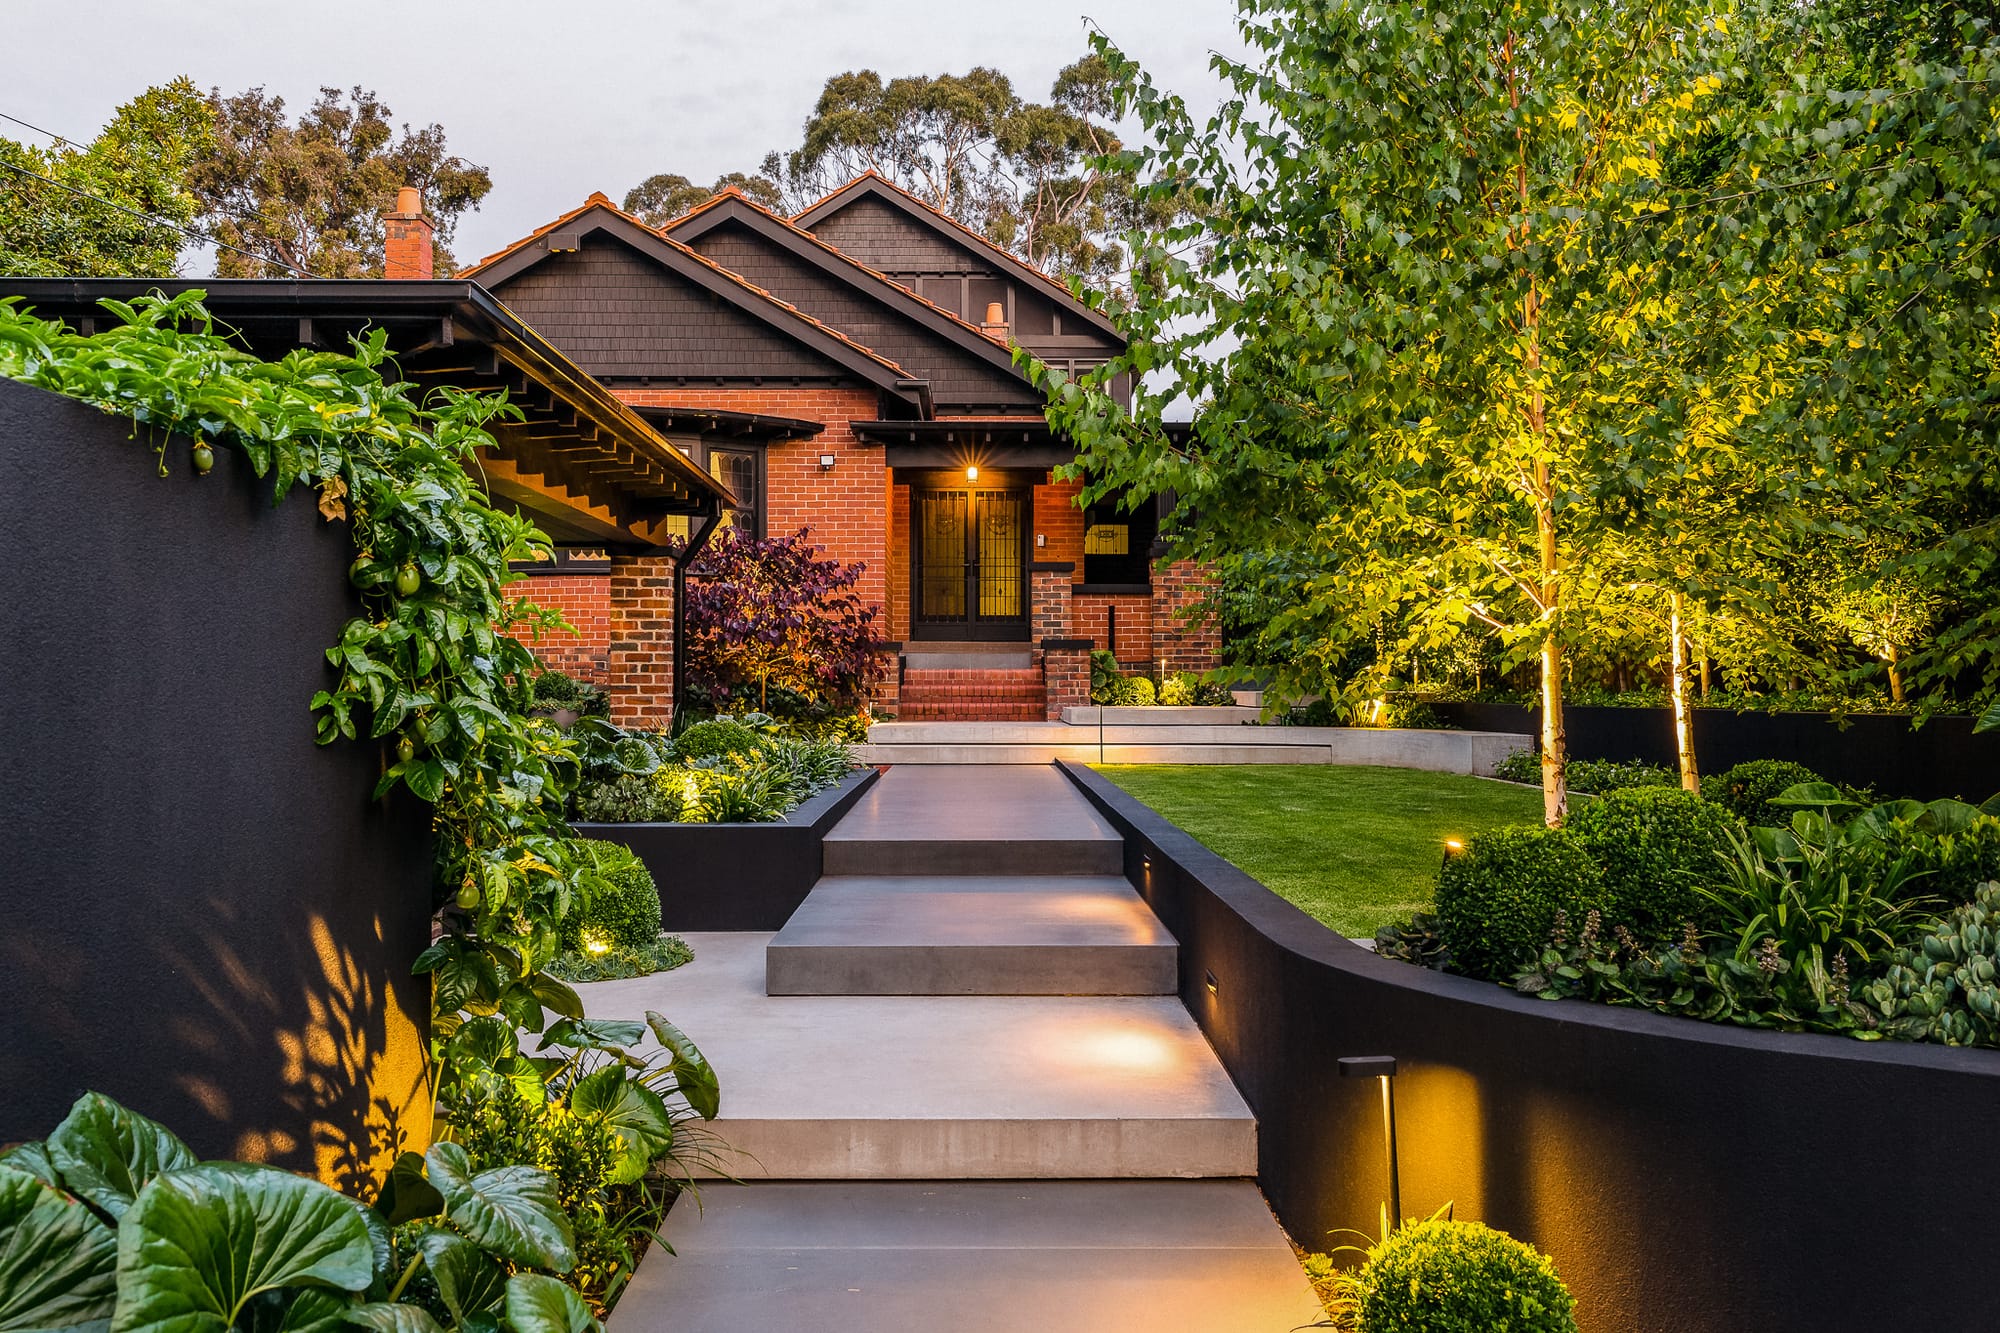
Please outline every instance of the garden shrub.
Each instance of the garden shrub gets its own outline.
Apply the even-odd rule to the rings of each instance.
[[[1091,652],[1091,703],[1102,706],[1115,705],[1120,702],[1123,685],[1123,679],[1120,667],[1114,655],[1106,650],[1101,649]]]
[[[747,756],[757,752],[765,742],[757,731],[743,722],[730,718],[720,717],[692,724],[674,740],[674,751],[683,760],[695,760],[724,755]]]
[[[1928,1040],[1956,1046],[2000,1047],[2000,882],[1987,882],[1975,888],[1971,901],[1955,909],[1943,922],[1912,944],[1896,951],[1883,975],[1860,987],[1860,1002],[1880,1017],[1886,1035],[1908,1040]]]
[[[1549,1260],[1532,1246],[1477,1222],[1436,1218],[1406,1225],[1369,1249],[1367,1261],[1341,1285],[1353,1308],[1357,1331],[1367,1333],[1576,1333],[1573,1299]]]
[[[1641,938],[1665,938],[1699,915],[1702,902],[1698,886],[1716,884],[1721,880],[1723,839],[1732,822],[1726,811],[1694,794],[1672,787],[1647,786],[1613,790],[1577,808],[1566,826],[1600,868],[1604,883],[1604,916],[1609,923],[1627,925]]]
[[[1495,768],[1494,776],[1509,781],[1538,785],[1540,781],[1540,759],[1538,751],[1532,746],[1509,753]]]
[[[585,781],[573,798],[574,816],[578,821],[615,823],[648,822],[671,818],[662,812],[662,792],[657,780],[664,769],[650,775],[620,773],[606,779]]]
[[[1703,797],[1723,807],[1737,817],[1752,825],[1774,827],[1787,825],[1792,817],[1792,808],[1772,805],[1771,801],[1793,786],[1824,782],[1823,778],[1801,764],[1786,760],[1766,759],[1747,761],[1719,774],[1703,778],[1701,785]]]
[[[1497,981],[1510,978],[1521,963],[1535,957],[1550,936],[1559,909],[1578,919],[1601,903],[1604,888],[1601,870],[1577,838],[1567,830],[1526,825],[1502,827],[1474,835],[1463,852],[1445,861],[1436,884],[1435,907],[1441,937],[1459,971]]]
[[[1627,789],[1656,787],[1679,788],[1679,779],[1672,770],[1635,759],[1624,761],[1598,760],[1574,760],[1567,765],[1568,786],[1572,790],[1599,795]]]
[[[655,945],[661,933],[661,907],[654,879],[638,856],[621,844],[599,840],[583,840],[596,865],[598,886],[590,901],[573,907],[560,926],[560,940],[565,950],[575,950],[591,944],[637,948]]]
[[[1156,702],[1154,683],[1149,677],[1136,675],[1123,678],[1121,684],[1119,702],[1122,706],[1135,707],[1153,706]]]
[[[1158,704],[1167,707],[1184,707],[1193,705],[1195,695],[1192,676],[1177,673],[1167,677],[1161,682],[1158,692]]]
[[[546,669],[535,677],[532,688],[533,703],[537,710],[568,710],[587,717],[606,717],[609,712],[609,697],[595,686],[578,680],[558,670]]]
[[[1971,901],[1978,886],[2000,879],[2000,817],[1982,814],[1974,816],[1964,827],[1941,833],[1929,831],[1919,826],[1902,826],[1892,830],[1884,842],[1884,859],[1906,857],[1917,875],[1913,887],[1919,892],[1954,906]]]

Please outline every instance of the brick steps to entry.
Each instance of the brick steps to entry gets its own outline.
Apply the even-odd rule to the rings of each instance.
[[[900,719],[914,722],[963,721],[1000,722],[1042,720],[1046,714],[1046,695],[1040,670],[1033,668],[951,668],[908,669],[902,677],[898,713]]]

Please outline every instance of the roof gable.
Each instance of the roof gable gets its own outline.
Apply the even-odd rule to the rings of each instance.
[[[489,287],[596,375],[712,376],[754,360],[761,374],[776,378],[836,367],[917,409],[922,396],[903,367],[673,239],[652,230],[599,195],[462,273]]]
[[[1010,350],[962,319],[741,195],[728,191],[662,229],[715,261],[931,380],[933,399],[942,404],[1022,407],[1039,411],[1043,399],[1014,363]]]
[[[852,238],[842,245],[840,220],[845,213],[893,236],[896,246],[906,247],[911,255],[961,256],[975,260],[979,267],[1017,277],[1055,302],[1067,319],[1074,318],[1121,343],[1123,338],[1109,317],[1078,300],[1066,286],[872,170],[854,179],[790,219],[797,227],[819,234],[844,249],[852,244],[864,259],[868,253]],[[949,267],[943,262],[912,267]]]

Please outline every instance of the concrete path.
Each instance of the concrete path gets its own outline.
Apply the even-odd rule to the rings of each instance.
[[[1053,767],[891,768],[826,839],[823,878],[779,933],[688,935],[696,961],[669,974],[579,988],[593,1017],[663,1011],[702,1047],[722,1078],[721,1167],[749,1185],[712,1181],[671,1211],[665,1235],[680,1257],[652,1256],[614,1313],[614,1333],[959,1330],[1023,1333],[1287,1330],[1317,1323],[1319,1305],[1255,1185],[1256,1123],[1177,995],[1178,946],[1123,877],[1123,839]]]

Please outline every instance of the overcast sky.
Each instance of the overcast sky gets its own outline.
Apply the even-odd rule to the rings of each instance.
[[[1212,50],[1240,53],[1229,0],[1017,0],[950,3],[922,0],[568,0],[304,4],[256,0],[74,0],[56,5],[0,0],[9,50],[0,110],[67,136],[88,141],[122,100],[180,74],[230,93],[261,84],[302,110],[322,84],[374,88],[402,123],[442,123],[453,151],[490,169],[495,185],[479,212],[462,219],[453,250],[466,263],[503,246],[602,189],[615,199],[648,174],[670,170],[704,183],[729,170],[755,170],[767,150],[796,146],[801,124],[828,75],[870,67],[886,76],[958,72],[982,63],[1007,73],[1022,97],[1043,100],[1055,73],[1083,53],[1085,12],[1202,116],[1219,96],[1206,62]],[[35,138],[2,124],[7,137]]]

